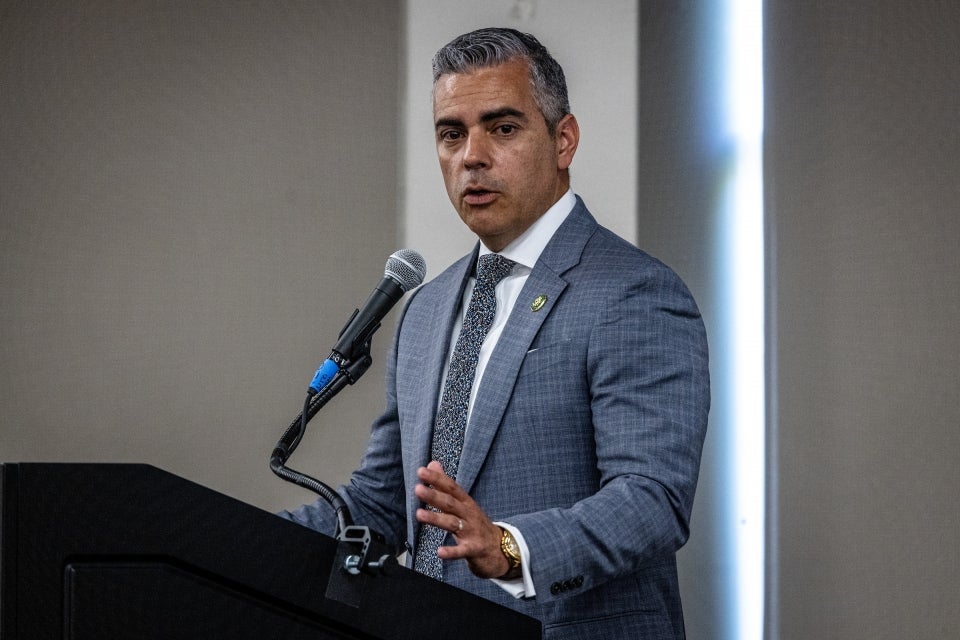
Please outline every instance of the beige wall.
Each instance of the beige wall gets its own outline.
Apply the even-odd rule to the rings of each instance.
[[[0,363],[0,461],[145,461],[271,510],[310,497],[270,474],[267,463],[271,449],[299,409],[316,365],[327,355],[343,322],[382,276],[385,259],[397,248],[397,120],[399,11],[394,2],[323,1],[290,3],[174,2],[0,2]],[[370,420],[382,403],[382,359],[393,332],[387,327],[375,340],[376,364],[364,380],[330,404],[289,464],[331,482],[344,476],[358,462]]]
[[[267,468],[269,452],[300,407],[307,384],[351,310],[367,296],[389,254],[405,243],[424,252],[432,276],[473,244],[446,199],[436,162],[430,122],[429,61],[434,49],[464,30],[487,24],[508,24],[538,32],[566,65],[584,134],[574,181],[605,223],[630,237],[634,227],[636,6],[629,0],[610,2],[599,13],[579,3],[334,1],[273,4],[115,2],[0,2],[0,142],[0,234],[0,325],[3,333],[0,378],[0,461],[145,461],[270,510],[312,497],[274,477]],[[375,340],[375,365],[358,385],[348,388],[317,417],[290,465],[333,484],[344,481],[359,460],[371,420],[382,405],[382,358],[392,336],[392,314]],[[596,58],[580,55],[582,47],[604,50],[614,74],[599,73]]]
[[[885,2],[769,2],[767,33],[767,173],[770,258],[772,385],[777,395],[771,418],[771,472],[777,479],[772,491],[770,637],[787,640],[816,638],[939,639],[960,637],[960,404],[957,397],[960,378],[960,138],[957,121],[960,110],[960,5],[953,2]]]

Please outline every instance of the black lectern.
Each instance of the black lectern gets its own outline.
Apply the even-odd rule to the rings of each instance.
[[[315,639],[416,638],[426,634],[440,638],[541,638],[540,622],[471,594],[395,566],[386,575],[352,574],[342,568],[343,543],[181,478],[144,464],[0,464],[0,636],[3,640],[64,639],[76,640]]]

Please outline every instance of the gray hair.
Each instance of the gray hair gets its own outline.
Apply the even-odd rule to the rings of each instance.
[[[433,58],[433,77],[434,85],[442,75],[470,72],[475,69],[496,66],[517,59],[527,60],[533,98],[543,116],[552,135],[561,119],[570,112],[570,108],[564,73],[561,67],[548,51],[534,36],[510,28],[484,28],[457,37],[438,51]]]

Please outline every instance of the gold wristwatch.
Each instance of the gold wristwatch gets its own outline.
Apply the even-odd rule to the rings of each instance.
[[[510,565],[508,571],[498,578],[502,580],[513,580],[522,576],[522,569],[521,567],[522,559],[519,546],[513,536],[507,529],[500,527],[501,531],[500,548]]]

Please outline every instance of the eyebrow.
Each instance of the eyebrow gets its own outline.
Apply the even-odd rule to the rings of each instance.
[[[480,117],[480,121],[485,123],[505,117],[514,117],[526,120],[526,113],[511,107],[504,107],[496,110],[484,113]],[[463,122],[459,119],[453,118],[441,118],[436,121],[435,128],[446,126],[463,126]]]

